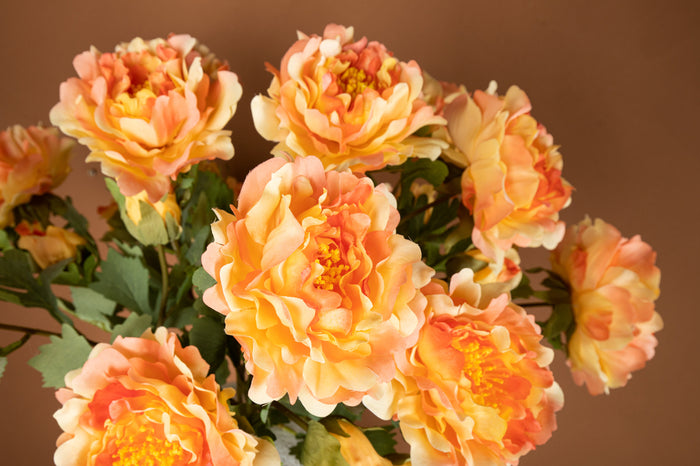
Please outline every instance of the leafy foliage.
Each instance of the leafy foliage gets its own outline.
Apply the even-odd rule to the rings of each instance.
[[[62,337],[54,336],[50,337],[51,344],[42,345],[39,349],[39,354],[34,357],[29,361],[29,365],[38,370],[42,375],[44,387],[60,388],[64,386],[65,375],[70,371],[78,368],[82,366],[88,358],[92,348],[85,338],[77,333],[70,325],[62,325]]]

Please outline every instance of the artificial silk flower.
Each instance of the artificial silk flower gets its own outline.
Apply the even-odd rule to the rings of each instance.
[[[551,257],[553,270],[569,284],[576,328],[568,343],[569,357],[568,362],[577,385],[585,384],[591,394],[599,394],[625,385],[633,371],[640,369],[653,357],[657,343],[654,333],[662,329],[662,319],[655,310],[654,302],[659,296],[660,270],[655,266],[656,252],[638,236],[627,239],[613,226],[600,219],[593,221],[587,217],[578,224],[569,227],[564,238]]]
[[[570,203],[572,188],[561,176],[562,158],[546,129],[530,115],[531,105],[525,93],[519,87],[511,86],[504,96],[497,96],[493,85],[487,92],[476,90],[473,95],[463,94],[456,97],[445,109],[450,137],[459,152],[449,152],[451,162],[465,168],[462,178],[462,202],[474,216],[473,242],[486,256],[498,262],[502,261],[506,251],[513,246],[554,248],[564,234],[565,224],[557,219],[559,211]]]
[[[25,128],[18,124],[0,132],[0,228],[14,224],[12,209],[29,201],[31,196],[44,194],[62,183],[70,171],[69,161],[74,144],[73,140],[61,136],[57,129],[32,126]]]
[[[49,224],[45,230],[39,223],[29,224],[25,219],[14,228],[19,236],[17,246],[22,249],[27,250],[42,270],[63,260],[71,258],[76,256],[78,252],[77,247],[85,244],[86,240],[74,232],[55,226]]]
[[[257,466],[280,465],[279,457],[271,443],[240,430],[227,405],[227,399],[233,396],[233,389],[220,390],[212,375],[207,376],[209,367],[194,346],[182,347],[176,335],[161,327],[154,334],[149,330],[140,338],[117,338],[113,344],[98,344],[83,367],[66,375],[66,387],[56,393],[63,406],[54,415],[64,432],[58,439],[54,460],[57,465],[119,465],[166,464],[174,466],[187,465],[248,465]]]
[[[420,98],[423,82],[421,69],[415,61],[406,62],[398,61],[381,43],[363,38],[355,42],[353,29],[330,23],[324,30],[323,36],[299,34],[299,39],[284,56],[279,70],[267,65],[274,76],[268,91],[269,97],[257,96],[252,101],[252,112],[256,129],[265,138],[279,143],[272,152],[276,155],[296,156],[317,155],[327,169],[351,169],[357,173],[402,163],[409,157],[438,158],[443,144],[440,140],[412,135],[421,128],[430,125],[444,125],[444,119],[435,115],[431,107]]]
[[[233,215],[217,209],[218,221],[212,225],[214,240],[202,257],[202,265],[218,283],[204,293],[204,303],[225,315],[226,332],[236,338],[241,345],[252,380],[249,396],[255,403],[264,404],[288,394],[292,402],[300,399],[308,411],[321,417],[329,414],[337,403],[358,404],[363,396],[394,376],[394,354],[414,344],[423,321],[422,298],[416,290],[429,281],[434,271],[422,263],[419,246],[394,232],[400,218],[394,199],[383,185],[375,187],[369,177],[359,177],[349,172],[326,171],[317,157],[299,157],[291,163],[274,157],[252,170],[244,182]]]
[[[137,38],[117,46],[114,53],[102,53],[95,48],[80,54],[72,61],[78,77],[70,78],[60,86],[60,101],[50,112],[51,121],[65,133],[75,137],[92,151],[86,161],[100,161],[103,174],[115,178],[124,196],[133,196],[145,190],[151,202],[156,202],[170,191],[170,180],[200,161],[216,159],[229,160],[234,154],[229,131],[222,130],[234,113],[242,91],[235,74],[213,56],[207,48],[188,35],[170,35],[167,40],[157,39],[147,41]]]
[[[517,464],[520,457],[548,440],[556,426],[554,413],[563,406],[563,395],[548,366],[553,358],[552,350],[539,344],[542,336],[534,318],[509,302],[508,295],[504,294],[489,300],[481,296],[485,291],[473,281],[473,273],[469,268],[453,276],[448,292],[444,283],[435,281],[422,289],[427,299],[426,324],[422,329],[417,344],[397,358],[398,374],[392,384],[383,386],[386,399],[379,403],[367,398],[364,403],[381,417],[397,416],[404,437],[411,447],[411,459],[416,464],[445,465],[496,465]],[[485,300],[488,304],[481,309],[475,305]]]
[[[478,261],[487,263],[484,267],[474,272],[474,281],[479,284],[484,292],[484,299],[490,299],[503,293],[507,293],[514,289],[521,281],[523,275],[520,266],[520,257],[516,248],[511,248],[505,252],[502,262],[498,263],[491,260],[487,257],[477,248],[472,248],[465,253]],[[480,307],[486,303],[478,303]]]

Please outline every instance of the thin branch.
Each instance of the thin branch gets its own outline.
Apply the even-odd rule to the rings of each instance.
[[[447,194],[437,198],[435,201],[429,203],[422,207],[413,211],[407,215],[403,217],[400,221],[399,226],[407,222],[416,216],[432,208],[457,196],[456,194]]]
[[[61,337],[63,335],[59,332],[52,331],[39,329],[28,327],[23,326],[0,323],[0,329],[26,333],[33,335],[52,336],[57,336]]]
[[[168,282],[169,278],[167,264],[164,249],[162,245],[157,245],[156,248],[158,255],[160,265],[162,280],[162,287],[161,298],[158,321],[158,326],[162,326],[165,321],[166,315],[167,293],[169,284]]]
[[[308,423],[298,415],[292,411],[283,404],[278,401],[273,401],[272,406],[281,411],[292,421],[305,431],[308,431]]]
[[[529,307],[549,307],[553,306],[549,303],[545,302],[529,302],[527,303],[514,303],[517,305],[524,308]]]

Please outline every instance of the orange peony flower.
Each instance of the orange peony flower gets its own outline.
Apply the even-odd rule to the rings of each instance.
[[[207,376],[209,367],[194,346],[182,348],[176,335],[160,327],[154,335],[148,330],[141,338],[117,338],[113,344],[99,344],[93,350],[84,366],[66,375],[67,388],[57,391],[57,397],[63,406],[54,415],[64,432],[58,439],[54,460],[57,465],[228,465],[280,465],[279,456],[270,443],[239,430],[227,406],[227,399],[234,395],[232,389],[219,390],[213,375]]]
[[[203,268],[219,282],[204,294],[205,304],[226,315],[226,332],[240,341],[246,360],[246,367],[253,376],[249,397],[261,405],[288,395],[293,402],[299,398],[310,413],[321,416],[328,415],[337,403],[357,404],[381,382],[389,381],[394,375],[393,355],[414,343],[422,322],[421,296],[415,291],[429,281],[433,271],[422,263],[419,246],[394,233],[399,218],[394,199],[384,186],[375,187],[368,177],[357,177],[349,172],[325,171],[320,159],[313,157],[300,157],[291,163],[275,157],[255,168],[245,180],[233,215],[217,210],[219,221],[212,225],[215,240],[202,257]]]
[[[77,255],[77,247],[86,243],[85,239],[73,232],[51,225],[44,230],[38,222],[31,225],[25,220],[20,223],[14,230],[19,234],[19,239],[17,244],[19,248],[29,251],[35,262],[43,269],[61,261]]]
[[[654,333],[664,327],[661,318],[654,308],[654,302],[659,295],[660,270],[655,266],[656,253],[638,235],[630,239],[624,238],[616,228],[599,219],[592,221],[587,217],[580,223],[569,228],[564,238],[551,257],[553,270],[569,283],[576,329],[568,343],[570,368],[577,384],[586,384],[591,394],[599,394],[625,385],[632,372],[641,368],[654,356],[654,350],[657,343]]]
[[[467,93],[456,97],[445,109],[450,137],[461,153],[461,159],[452,152],[451,161],[465,168],[462,178],[462,201],[474,216],[475,224],[472,235],[473,243],[488,257],[500,263],[506,250],[513,246],[554,248],[563,235],[565,227],[563,222],[558,221],[558,212],[569,204],[572,188],[561,176],[562,158],[548,133],[530,114],[531,105],[525,93],[513,85],[502,98],[490,92],[475,91],[472,98]]]
[[[0,229],[13,224],[12,209],[29,201],[31,196],[44,194],[62,183],[70,171],[69,161],[74,144],[69,138],[61,137],[57,129],[32,126],[25,128],[15,125],[0,133]]]
[[[363,38],[353,43],[354,28],[331,24],[325,27],[323,36],[299,34],[299,39],[284,56],[279,71],[268,65],[274,77],[268,91],[270,97],[256,96],[252,102],[252,112],[256,129],[266,139],[279,142],[273,151],[275,155],[301,156],[314,155],[319,157],[327,169],[351,169],[357,173],[402,163],[409,157],[428,157],[434,159],[440,155],[441,142],[435,139],[413,136],[414,132],[427,125],[444,125],[444,119],[434,115],[432,108],[420,98],[423,81],[421,69],[414,61],[400,62],[380,43]]]
[[[128,216],[137,227],[142,220],[140,203],[145,202],[151,206],[165,221],[168,214],[178,224],[181,218],[181,212],[174,193],[168,193],[167,196],[155,203],[150,203],[146,192],[142,191],[141,193],[131,196],[125,198],[125,209]]]
[[[426,321],[416,345],[398,358],[399,376],[389,385],[385,385],[386,395],[379,403],[367,398],[364,403],[383,418],[394,415],[398,418],[403,435],[411,447],[411,459],[416,464],[445,465],[494,465],[517,464],[520,457],[548,440],[556,426],[554,413],[563,406],[563,395],[548,366],[553,357],[552,350],[539,344],[542,337],[533,317],[509,302],[506,293],[490,300],[487,307],[480,309],[470,304],[482,301],[482,289],[474,284],[472,270],[465,269],[453,276],[448,295],[442,283],[436,281],[422,289],[427,298]]]
[[[146,189],[150,202],[156,202],[170,191],[170,180],[200,161],[215,159],[230,159],[234,154],[228,131],[222,130],[234,113],[242,92],[236,76],[212,55],[207,48],[188,35],[171,35],[167,40],[157,39],[146,42],[139,38],[117,46],[114,53],[102,53],[93,48],[76,56],[73,63],[79,77],[69,79],[60,86],[60,101],[51,111],[50,120],[65,133],[75,137],[92,151],[86,161],[101,161],[103,173],[116,179],[123,194],[130,197]]]
[[[478,249],[474,248],[467,251],[466,254],[479,261],[487,262],[487,265],[474,273],[474,281],[479,284],[484,291],[484,298],[488,300],[503,293],[508,293],[518,286],[522,278],[522,271],[520,267],[520,257],[516,248],[511,248],[504,253],[503,262],[497,263],[490,260]],[[474,303],[478,307],[483,307],[489,303],[487,302]]]

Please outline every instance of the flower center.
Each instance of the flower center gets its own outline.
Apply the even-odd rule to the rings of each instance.
[[[335,289],[341,278],[344,273],[350,269],[347,265],[340,263],[342,259],[340,251],[335,244],[328,245],[322,242],[319,246],[319,257],[314,261],[323,266],[324,272],[314,280],[314,284],[318,287],[322,289],[331,291]]]
[[[365,72],[365,70],[350,65],[338,78],[338,84],[345,93],[350,94],[353,98],[368,88],[377,90],[377,81],[374,76]]]
[[[465,375],[471,382],[471,390],[474,401],[483,406],[487,406],[499,409],[500,404],[499,400],[505,394],[505,390],[503,386],[507,377],[499,363],[490,358],[495,349],[474,339],[470,339],[466,344],[461,344],[465,341],[456,341],[453,345],[465,355],[465,361],[463,370]]]
[[[140,466],[173,465],[186,459],[186,453],[179,443],[171,442],[156,432],[152,427],[143,424],[137,429],[126,429],[123,435],[117,437],[115,441],[116,452],[112,454],[112,465],[117,466]]]

